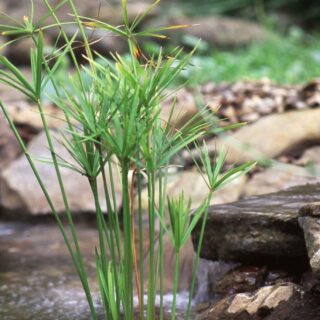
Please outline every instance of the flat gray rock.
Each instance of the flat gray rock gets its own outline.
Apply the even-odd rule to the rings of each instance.
[[[303,232],[299,225],[298,219],[299,215],[298,211],[303,205],[320,200],[320,184],[297,186],[286,190],[271,194],[251,197],[240,201],[224,205],[210,206],[201,257],[212,260],[227,260],[245,263],[263,264],[270,265],[283,265],[290,268],[299,267],[308,265],[308,257]],[[200,222],[193,232],[193,241],[196,246],[198,242],[200,230]]]
[[[0,182],[0,206],[3,207],[4,211],[16,213],[20,215],[37,215],[50,214],[51,210],[42,192],[26,158],[22,155],[8,166],[3,172]],[[61,168],[61,172],[72,213],[95,213],[95,207],[93,198],[87,178],[78,173],[67,168]],[[54,167],[51,163],[44,163],[35,160],[35,164],[53,202],[57,211],[61,213],[65,212],[64,205]],[[35,137],[28,146],[29,152],[34,159],[45,159],[50,160],[51,156],[47,144],[45,134],[42,132]],[[64,159],[69,162],[73,162],[72,158],[64,147],[54,138],[55,152]],[[117,205],[121,207],[121,186],[120,181],[116,175],[114,179],[117,201]],[[99,178],[99,193],[103,209],[106,210],[102,181]]]

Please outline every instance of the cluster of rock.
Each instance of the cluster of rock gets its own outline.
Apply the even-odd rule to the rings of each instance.
[[[269,114],[256,121],[218,138],[208,139],[206,143],[209,150],[212,154],[222,146],[228,146],[227,162],[232,163],[258,159],[272,166],[265,169],[259,168],[246,177],[240,179],[225,189],[218,192],[213,200],[212,204],[219,204],[238,200],[240,197],[273,192],[283,188],[318,181],[320,147],[317,146],[320,138],[320,111],[311,104],[309,108]],[[20,152],[18,145],[14,141],[7,124],[1,118],[1,151],[4,156],[0,158],[0,167],[3,172],[1,180],[2,194],[6,193],[6,201],[0,199],[0,206],[23,214],[48,213],[48,207],[44,205],[38,210],[33,211],[22,199],[32,198],[28,191],[37,190],[35,181],[24,158],[16,159]],[[41,120],[38,110],[21,96],[1,84],[0,89],[1,98],[8,108],[13,120],[36,157],[45,158],[49,156],[44,135],[41,131]],[[188,189],[188,184],[184,181],[195,181],[186,193],[193,198],[195,208],[204,197],[204,183],[192,167],[185,171],[176,170],[171,173],[169,179],[169,188],[173,192],[184,186]],[[177,105],[171,120],[174,126],[180,127],[194,115],[198,112],[193,96],[184,89],[177,93]],[[60,119],[60,110],[49,104],[45,107],[49,126],[53,130],[61,127],[63,123]],[[296,95],[301,95],[305,92],[307,87],[313,86],[313,90],[309,90],[309,99],[320,94],[319,86],[314,83],[303,87],[296,91]],[[178,164],[189,165],[193,157],[197,157],[197,151],[191,157],[189,152],[183,152],[181,156],[177,158]],[[54,170],[49,165],[41,164],[45,171],[49,181],[53,181],[55,176]],[[221,97],[225,93],[218,93],[219,85],[208,84],[203,87],[202,91],[207,92],[204,97],[209,100],[208,86],[216,87],[216,97]],[[169,115],[170,99],[163,104],[162,119],[167,119]],[[83,212],[90,211],[93,206],[79,205],[74,208],[76,212]],[[233,94],[240,97],[244,95],[242,87],[233,85]],[[24,177],[16,178],[18,172],[24,172]],[[279,86],[279,90],[286,91],[286,86]],[[62,147],[57,144],[59,153],[63,152]],[[276,92],[276,85],[270,85]],[[70,177],[68,181],[78,181]],[[58,188],[54,187],[54,192],[58,192]],[[71,182],[69,187],[74,190]],[[23,72],[28,75],[28,69]],[[10,205],[7,199],[12,199]],[[255,106],[253,110],[259,108]],[[30,189],[26,188],[28,184]]]
[[[311,108],[316,108],[320,106],[320,81],[316,79],[305,85],[281,85],[272,83],[269,79],[263,79],[259,81],[239,81],[235,83],[211,83],[198,87],[196,91],[199,95],[195,96],[186,90],[180,91],[177,97],[177,103],[187,104],[188,108],[186,110],[187,113],[192,113],[197,106],[196,99],[201,99],[216,115],[218,117],[225,120],[225,124],[233,124],[241,122],[247,122],[251,123],[256,121],[262,117],[272,114],[296,110],[301,110]]]
[[[233,123],[245,121],[253,122],[263,116],[273,113],[278,113],[293,110],[299,110],[309,108],[314,108],[320,106],[320,82],[317,80],[311,82],[306,85],[275,85],[266,79],[258,82],[252,82],[248,81],[231,84],[210,84],[203,87],[201,91],[204,95],[204,99],[211,107],[220,106],[217,112],[219,116],[227,118]]]

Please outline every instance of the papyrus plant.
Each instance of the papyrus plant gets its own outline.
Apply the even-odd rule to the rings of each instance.
[[[206,151],[202,151],[200,162],[196,164],[208,185],[208,195],[198,209],[191,215],[191,202],[185,202],[183,196],[177,199],[169,199],[167,206],[166,173],[172,157],[199,140],[211,126],[211,117],[204,112],[200,112],[179,129],[172,126],[170,117],[166,122],[160,116],[161,104],[168,95],[168,89],[187,65],[192,54],[185,55],[181,49],[174,49],[170,56],[164,56],[161,51],[157,56],[146,58],[139,49],[138,42],[140,37],[163,37],[161,31],[183,27],[177,26],[141,31],[137,29],[143,19],[154,9],[159,0],[131,23],[128,18],[126,0],[122,0],[123,26],[116,27],[95,19],[80,17],[72,0],[61,1],[53,7],[48,0],[44,0],[49,13],[37,22],[33,22],[33,15],[24,18],[23,23],[12,26],[0,25],[3,34],[19,38],[30,37],[34,42],[34,47],[31,51],[32,82],[28,81],[23,72],[3,56],[0,57],[0,81],[16,89],[37,105],[51,154],[50,162],[54,167],[64,203],[68,226],[63,224],[47,191],[34,159],[28,150],[10,116],[6,105],[1,102],[0,106],[25,155],[46,198],[63,236],[80,279],[89,304],[92,319],[98,319],[84,260],[79,245],[76,227],[60,171],[64,166],[86,177],[94,198],[99,243],[95,251],[97,276],[105,319],[134,319],[136,313],[140,319],[155,319],[155,307],[156,293],[160,294],[160,318],[164,318],[163,295],[164,259],[163,235],[168,233],[176,254],[176,260],[172,314],[174,320],[176,312],[176,297],[179,281],[179,254],[199,219],[203,217],[201,239],[204,235],[205,223],[211,198],[215,190],[235,177],[248,171],[253,164],[244,164],[221,175],[225,158],[224,152],[213,162]],[[110,61],[91,50],[87,28],[92,29],[98,28],[127,39],[130,58],[113,53]],[[52,133],[48,128],[46,111],[42,100],[49,82],[54,89],[54,95],[45,97],[62,110],[65,126],[60,130],[62,143],[74,160],[71,164],[55,152]],[[141,191],[145,184],[148,191],[148,215],[149,262],[147,287],[144,280],[143,247],[143,212],[141,204]],[[59,37],[66,43],[61,47],[54,47],[49,54],[45,53],[43,35],[49,28],[59,28]],[[69,74],[66,82],[55,74],[69,55],[75,72]],[[85,66],[78,63],[74,48],[79,46],[79,34],[82,38],[82,45],[85,49]],[[119,173],[121,181],[122,209],[118,210],[114,179]],[[193,271],[193,278],[190,289],[190,300],[186,318],[190,318],[190,310],[200,249],[199,245]],[[70,11],[73,22],[60,22],[55,12],[62,7]],[[78,27],[73,37],[68,37],[64,30],[65,24],[73,24]],[[98,178],[102,180],[104,192],[103,200],[98,192]],[[133,196],[138,192],[138,206],[134,207]],[[134,296],[138,296],[139,306],[134,310]],[[50,16],[54,22],[45,26],[45,21]],[[102,209],[102,201],[107,207],[107,216]],[[66,233],[66,227],[70,228],[72,234]],[[137,237],[139,243],[136,249],[135,242]],[[139,218],[133,217],[136,211]]]

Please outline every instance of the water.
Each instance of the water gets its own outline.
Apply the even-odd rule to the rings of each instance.
[[[219,261],[211,261],[202,259],[200,260],[199,269],[197,275],[197,281],[198,285],[193,300],[193,306],[209,301],[215,301],[221,297],[211,290],[210,291],[210,287],[225,274],[229,271],[235,268],[239,264]]]
[[[77,320],[89,320],[89,314],[86,299],[61,235],[55,225],[37,225],[4,223],[0,224],[0,319],[7,320]],[[92,261],[91,245],[95,244],[96,234],[94,228],[79,227],[80,244],[86,260]],[[88,267],[90,282],[95,284],[94,265],[89,262]],[[91,239],[90,246],[86,243],[86,239]],[[95,299],[98,306],[98,298],[96,294]],[[97,292],[97,287],[92,290]]]
[[[90,315],[86,299],[79,280],[74,268],[63,240],[56,225],[0,222],[0,320],[88,320]],[[79,243],[88,267],[89,284],[92,284],[93,298],[100,318],[103,319],[103,313],[98,294],[98,287],[96,282],[94,258],[92,249],[97,242],[97,234],[95,228],[85,225],[78,225]],[[213,298],[209,293],[209,284],[217,278],[232,268],[232,265],[222,263],[201,261],[198,279],[198,286],[193,305]],[[188,300],[188,291],[183,291],[178,294],[177,301],[177,308],[181,310],[187,306]],[[164,303],[168,311],[172,303],[172,294],[165,294]],[[160,304],[160,297],[157,295],[156,306]],[[184,319],[183,314],[180,319]]]
[[[1,225],[0,223],[0,237],[6,236],[10,235],[14,233],[15,229],[14,225],[7,224],[3,224]]]

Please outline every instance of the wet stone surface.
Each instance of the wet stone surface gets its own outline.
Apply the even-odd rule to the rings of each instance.
[[[309,264],[303,232],[298,223],[299,210],[303,205],[320,200],[320,184],[315,184],[295,187],[279,192],[261,196],[255,196],[236,202],[224,205],[212,206],[209,210],[209,215],[201,254],[203,258],[214,260],[222,260],[239,262],[249,264],[273,265],[296,268],[304,268]],[[196,245],[199,237],[200,222],[193,233],[193,239]]]

